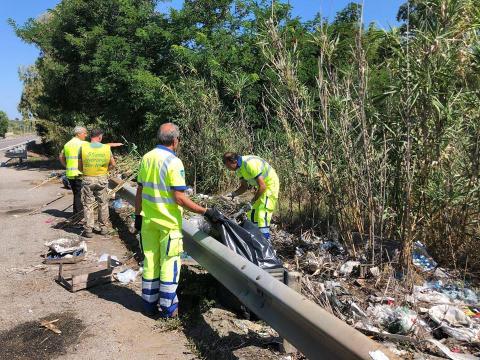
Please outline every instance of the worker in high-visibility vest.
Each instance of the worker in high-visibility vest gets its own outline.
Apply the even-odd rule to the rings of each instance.
[[[202,214],[213,221],[217,221],[221,215],[216,209],[207,209],[191,201],[183,191],[187,190],[183,162],[177,157],[175,152],[179,143],[179,130],[177,126],[171,123],[165,123],[159,128],[158,137],[160,145],[143,156],[140,167],[137,181],[138,185],[135,206],[135,228],[141,232],[142,247],[144,254],[142,289],[142,297],[144,304],[145,313],[152,316],[159,314],[166,318],[178,316],[178,300],[176,292],[179,280],[181,265],[180,255],[183,250],[182,230],[182,220],[183,208],[198,214]]]
[[[241,182],[240,187],[233,192],[226,195],[232,199],[242,194],[251,186],[255,187],[256,191],[251,203],[247,204],[247,218],[257,225],[265,238],[270,239],[270,226],[272,215],[277,205],[279,190],[279,180],[275,170],[263,159],[259,157],[251,155],[242,156],[236,153],[228,152],[223,155],[223,162],[228,170],[235,171]]]
[[[91,142],[82,145],[79,152],[79,167],[83,174],[82,194],[85,220],[84,232],[84,236],[89,238],[93,237],[93,230],[95,225],[94,210],[94,204],[96,200],[98,204],[98,209],[100,232],[102,235],[106,235],[110,226],[108,204],[108,171],[115,166],[115,160],[113,156],[109,145],[101,143],[103,136],[103,131],[99,129],[95,129],[91,131]]]
[[[76,126],[74,129],[74,137],[65,144],[59,156],[60,163],[66,168],[66,176],[73,193],[73,216],[82,211],[81,191],[82,185],[82,174],[78,167],[78,158],[79,150],[86,141],[87,131],[85,127],[81,126]]]

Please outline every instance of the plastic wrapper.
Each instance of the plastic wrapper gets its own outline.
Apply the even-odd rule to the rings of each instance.
[[[141,273],[141,271],[135,271],[132,269],[127,269],[123,271],[118,273],[115,275],[118,280],[123,284],[127,284],[131,282],[134,282],[137,276],[137,275]]]
[[[79,251],[87,252],[87,246],[85,242],[78,239],[66,238],[61,238],[45,243],[45,244],[51,251],[56,253],[60,255],[72,254]]]
[[[437,323],[444,333],[461,341],[472,342],[477,343],[479,340],[480,328],[470,320],[468,316],[460,309],[454,306],[448,305],[438,305],[429,309],[428,313],[430,318],[436,323]]]

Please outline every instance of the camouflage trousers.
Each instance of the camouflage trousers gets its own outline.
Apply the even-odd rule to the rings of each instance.
[[[108,195],[108,176],[84,176],[82,183],[82,197],[85,221],[85,232],[92,232],[95,225],[95,213],[94,204],[96,200],[98,204],[98,217],[100,228],[103,229],[109,227],[110,223],[109,222]]]

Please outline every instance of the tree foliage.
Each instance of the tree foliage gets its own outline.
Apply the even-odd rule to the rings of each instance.
[[[8,131],[9,120],[8,116],[4,111],[0,111],[0,136],[4,137],[5,135]]]
[[[480,191],[479,176],[480,132],[479,123],[480,45],[479,40],[480,0],[411,0],[398,10],[400,26],[389,30],[378,29],[374,24],[361,24],[361,5],[352,2],[330,22],[318,15],[313,20],[305,22],[291,16],[289,4],[279,1],[229,0],[186,0],[182,9],[172,11],[167,15],[156,12],[154,0],[64,0],[40,19],[32,19],[20,26],[12,23],[19,37],[41,49],[41,55],[33,66],[20,72],[24,87],[20,108],[23,116],[42,119],[40,130],[53,141],[61,136],[51,136],[78,123],[103,126],[114,137],[124,136],[137,143],[145,150],[154,144],[157,127],[165,121],[175,121],[183,128],[182,155],[186,163],[188,180],[202,191],[220,191],[231,184],[221,169],[220,154],[227,149],[257,153],[272,162],[282,178],[282,212],[290,219],[305,219],[326,231],[337,230],[354,253],[353,232],[364,234],[375,257],[373,242],[376,236],[393,238],[403,242],[406,266],[412,242],[422,240],[437,249],[436,258],[460,264],[470,254],[469,249],[480,234]]]

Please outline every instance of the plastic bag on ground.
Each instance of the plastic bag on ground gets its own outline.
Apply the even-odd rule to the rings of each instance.
[[[254,264],[264,269],[282,267],[283,263],[277,257],[270,241],[266,239],[255,224],[246,220],[241,226],[229,219],[225,217],[217,223],[213,225],[218,232],[222,243],[235,252],[248,260]]]
[[[390,333],[399,334],[407,334],[413,332],[416,328],[418,316],[415,312],[407,308],[403,307],[392,308],[390,305],[376,305],[368,308],[367,311],[367,316],[372,319],[375,324],[384,328]]]
[[[360,262],[356,261],[348,261],[342,265],[339,270],[340,274],[344,276],[350,275],[355,267],[358,267],[360,264]]]
[[[429,309],[428,313],[430,318],[439,325],[443,332],[450,336],[462,341],[471,342],[479,342],[480,329],[478,325],[474,325],[467,315],[460,309],[454,306],[448,305],[438,305]]]
[[[399,307],[394,310],[393,315],[393,321],[389,324],[388,329],[390,333],[406,335],[414,331],[417,325],[418,317],[417,313],[407,308],[403,307]]]
[[[139,271],[135,271],[131,269],[127,269],[123,271],[116,274],[116,278],[123,284],[127,284],[134,281],[139,273]]]

